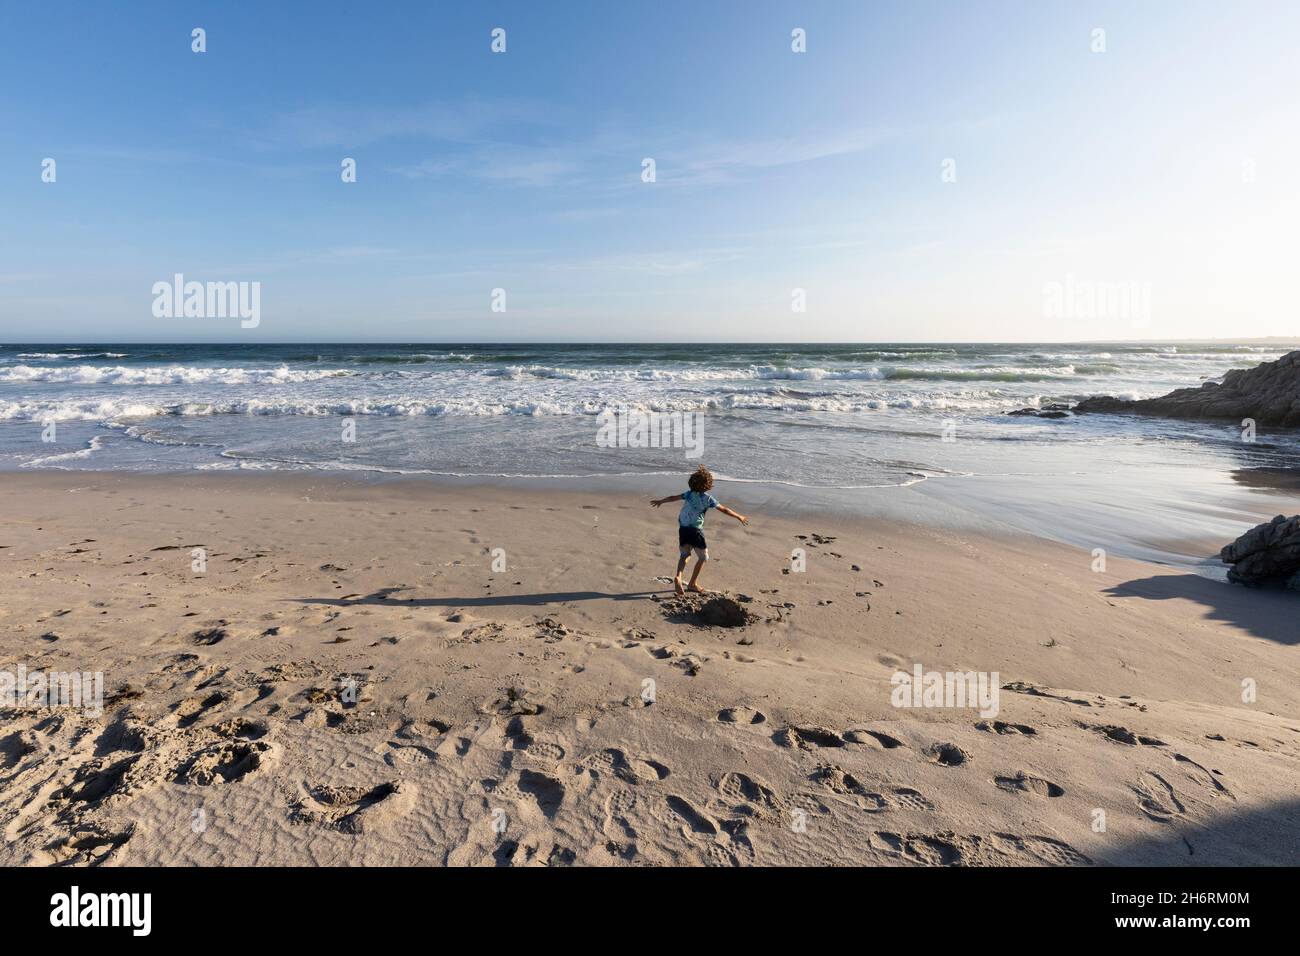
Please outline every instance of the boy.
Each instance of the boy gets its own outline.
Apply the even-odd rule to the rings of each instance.
[[[748,518],[720,504],[708,493],[713,486],[713,476],[707,468],[700,466],[688,479],[689,490],[685,493],[651,501],[652,507],[658,507],[667,502],[679,500],[683,501],[683,506],[679,514],[679,559],[674,580],[674,589],[679,595],[684,593],[682,574],[693,549],[698,560],[686,589],[698,593],[704,593],[697,583],[701,570],[708,559],[707,544],[702,531],[705,515],[708,509],[715,508],[722,513],[735,518],[743,524],[748,524]]]

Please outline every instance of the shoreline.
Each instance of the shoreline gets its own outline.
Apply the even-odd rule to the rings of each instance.
[[[1248,529],[1281,513],[1300,513],[1300,486],[1291,470],[1272,466],[1227,471],[1207,483],[1171,488],[1163,498],[1166,507],[1179,500],[1178,520],[1163,524],[1151,520],[1140,501],[1126,511],[1112,514],[1118,497],[1108,485],[1097,489],[1093,477],[957,473],[924,475],[905,483],[846,487],[807,485],[768,479],[716,478],[720,493],[786,518],[887,521],[981,534],[1022,535],[1090,551],[1100,546],[1109,554],[1190,571],[1216,581],[1226,580],[1226,568],[1218,561],[1218,550]],[[466,475],[367,468],[245,468],[150,471],[38,467],[0,469],[0,476],[57,474],[95,480],[130,475],[145,480],[257,479],[352,484],[369,487],[489,488],[524,493],[568,493],[649,496],[673,493],[694,463],[688,461],[680,471],[602,475]]]
[[[1089,552],[1033,538],[843,516],[775,516],[732,494],[751,526],[709,518],[706,586],[746,596],[758,619],[742,629],[702,626],[671,599],[675,513],[618,495],[277,475],[168,476],[0,474],[0,573],[7,599],[0,613],[0,668],[103,672],[108,700],[100,716],[57,710],[7,710],[0,816],[4,864],[529,864],[1212,864],[1293,862],[1300,834],[1300,691],[1294,687],[1294,596],[1230,587],[1167,568],[1115,558],[1095,573]],[[994,719],[964,707],[894,707],[891,680],[919,664],[926,671],[996,673],[1001,693]],[[806,570],[789,574],[793,547],[805,549]],[[188,826],[196,805],[210,822],[202,835]],[[1257,702],[1242,701],[1243,679],[1257,682]],[[204,548],[207,570],[194,573],[192,548]],[[1091,829],[1096,808],[1111,821],[1103,834]]]
[[[1300,513],[1300,489],[1289,475],[1300,456],[1300,432],[1265,428],[1248,438],[1231,423],[1102,414],[1049,419],[1007,413],[1106,394],[1138,397],[1196,385],[1281,355],[1281,340],[1256,348],[1207,342],[1182,348],[1150,343],[892,344],[733,344],[704,351],[669,345],[536,344],[460,349],[404,344],[289,344],[89,346],[44,351],[26,347],[0,347],[0,470],[42,468],[150,474],[271,471],[373,482],[416,480],[445,486],[663,494],[700,460],[712,467],[723,491],[783,514],[906,521],[975,533],[1013,531],[1223,579],[1216,555],[1222,546],[1280,511]],[[691,449],[603,441],[602,415],[612,410],[692,416]]]

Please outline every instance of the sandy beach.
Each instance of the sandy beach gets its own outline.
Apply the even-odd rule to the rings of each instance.
[[[0,672],[103,672],[104,709],[16,706],[0,711],[0,864],[900,865],[1288,864],[1300,855],[1300,689],[1295,682],[1295,596],[1230,586],[1178,570],[1111,557],[1099,571],[1090,552],[1022,535],[984,535],[875,520],[752,513],[749,527],[710,518],[711,561],[702,583],[739,598],[752,621],[744,627],[703,626],[672,592],[675,516],[635,496],[277,475],[157,475],[86,473],[0,474]],[[996,715],[968,706],[895,707],[891,677],[922,671],[996,673]],[[744,487],[719,486],[718,498],[744,512]],[[804,571],[791,568],[794,548],[805,551]]]

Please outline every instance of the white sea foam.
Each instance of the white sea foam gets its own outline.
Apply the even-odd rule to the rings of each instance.
[[[31,422],[53,421],[57,422],[84,421],[106,422],[114,419],[146,417],[168,413],[163,406],[128,398],[96,400],[36,400],[0,401],[0,421]]]
[[[608,394],[586,398],[500,398],[397,396],[373,398],[318,398],[301,395],[231,400],[159,402],[125,398],[0,401],[0,421],[55,422],[86,421],[109,423],[162,416],[193,418],[229,415],[258,416],[360,416],[401,417],[472,416],[478,417],[517,416],[541,417],[564,416],[596,416],[612,403],[639,412],[740,411],[859,413],[884,409],[984,411],[1006,410],[1026,404],[1026,397],[979,390],[913,392],[877,392],[851,396],[787,394],[781,387],[762,391],[740,391],[720,395],[642,396]]]
[[[126,358],[129,353],[105,352],[66,352],[58,353],[36,352],[34,353],[18,353],[17,357],[20,359],[42,361],[70,360],[96,358]]]
[[[1029,381],[1069,377],[1109,370],[1109,366],[1090,364],[1085,371],[1079,371],[1073,364],[1054,366],[923,367],[919,366],[877,366],[841,368],[758,365],[741,368],[699,368],[585,369],[532,365],[499,366],[483,371],[486,377],[520,381],[535,379],[583,382],[634,381],[693,383],[763,381],[809,381],[844,382],[918,379],[940,381]]]
[[[273,368],[215,368],[184,366],[144,367],[80,365],[72,367],[35,367],[24,364],[0,368],[0,382],[33,383],[139,385],[187,385],[210,384],[241,385],[286,384],[318,381],[322,379],[350,376],[355,373],[345,369],[291,369],[284,365]]]
[[[53,466],[63,463],[87,459],[103,447],[103,439],[99,436],[94,436],[89,439],[87,447],[82,449],[33,458],[21,463],[21,467],[46,466]]]

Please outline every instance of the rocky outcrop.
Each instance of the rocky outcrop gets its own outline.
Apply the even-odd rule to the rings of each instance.
[[[1104,395],[1086,399],[1074,408],[1075,413],[1130,413],[1194,419],[1253,419],[1257,425],[1300,427],[1300,351],[1293,351],[1272,362],[1268,362],[1249,369],[1227,371],[1220,383],[1208,382],[1197,388],[1178,389],[1162,397],[1132,401]]]
[[[1006,412],[1006,414],[1012,416],[1035,417],[1049,419],[1060,419],[1070,417],[1070,406],[1062,403],[1050,403],[1039,407],[1027,407]]]
[[[1258,525],[1221,550],[1220,559],[1231,566],[1227,576],[1230,582],[1245,584],[1256,584],[1273,580],[1285,582],[1291,589],[1300,590],[1300,515],[1288,517],[1279,514],[1269,522]]]

